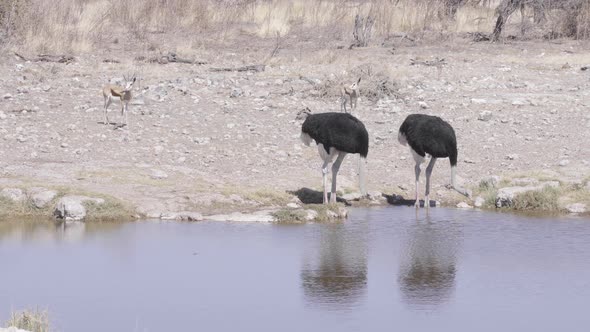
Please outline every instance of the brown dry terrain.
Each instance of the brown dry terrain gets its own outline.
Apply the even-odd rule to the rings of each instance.
[[[575,194],[562,194],[563,204],[578,202],[589,204],[587,182],[590,176],[590,112],[590,72],[579,69],[590,63],[590,44],[580,41],[477,43],[458,37],[445,41],[413,42],[399,36],[380,45],[349,50],[344,42],[290,36],[282,39],[278,51],[270,58],[276,40],[248,36],[234,43],[211,42],[192,55],[207,64],[155,64],[134,60],[139,54],[129,45],[116,45],[110,50],[76,57],[74,64],[26,62],[8,52],[2,56],[0,82],[0,188],[41,186],[65,188],[109,195],[134,205],[139,213],[155,217],[174,211],[218,212],[255,209],[291,200],[284,192],[305,188],[321,189],[320,161],[316,149],[303,146],[299,139],[300,122],[294,120],[298,112],[308,106],[313,112],[340,111],[337,83],[362,77],[360,103],[355,115],[365,123],[370,135],[368,189],[412,198],[414,190],[413,160],[408,149],[397,142],[397,129],[409,113],[438,115],[453,124],[458,138],[460,178],[477,193],[480,180],[492,175],[502,175],[506,186],[513,177],[559,180],[563,186],[575,186]],[[130,109],[128,128],[103,124],[102,85],[135,70],[140,77]],[[447,160],[440,160],[433,174],[433,198],[453,205],[460,201],[473,202],[444,188],[451,176]],[[356,156],[347,156],[339,174],[339,189],[343,192],[357,192]],[[264,72],[214,72],[213,68],[259,64],[266,61]],[[111,121],[122,122],[118,102],[109,111]],[[104,59],[118,59],[122,63],[104,63]]]

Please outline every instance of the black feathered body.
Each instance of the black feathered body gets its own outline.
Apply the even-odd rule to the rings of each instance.
[[[309,115],[302,125],[302,133],[309,135],[317,144],[321,144],[329,155],[331,147],[340,151],[353,154],[360,154],[363,159],[367,157],[369,145],[369,138],[368,133],[363,123],[354,116],[345,113],[329,112]]]
[[[454,130],[451,125],[440,118],[440,117],[421,114],[411,114],[405,120],[400,127],[399,132],[400,143],[407,143],[417,154],[423,157],[428,154],[435,158],[449,158],[452,167],[457,164],[457,144]]]

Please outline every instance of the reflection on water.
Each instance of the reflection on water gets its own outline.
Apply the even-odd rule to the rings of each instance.
[[[386,208],[351,209],[347,221],[334,224],[282,225],[211,222],[187,223],[176,222],[86,223],[69,224],[0,222],[0,322],[6,321],[11,311],[27,308],[46,308],[57,331],[69,332],[120,331],[235,331],[236,327],[249,331],[382,331],[386,330],[480,332],[515,331],[565,331],[586,332],[590,323],[587,306],[590,293],[590,220],[581,218],[525,218],[521,216],[449,209],[431,209],[430,217],[417,217],[414,208],[390,207]]]
[[[319,229],[319,235],[317,239],[317,246],[304,263],[301,272],[301,279],[304,295],[308,303],[331,308],[350,307],[361,300],[366,293],[367,279],[367,229],[365,223],[353,229],[347,229],[344,224],[331,224]]]
[[[403,299],[410,307],[429,308],[438,306],[448,301],[452,296],[455,289],[456,265],[456,256],[460,240],[458,224],[447,220],[434,222],[428,217],[424,220],[418,220],[409,227],[401,261],[398,280],[403,295]]]
[[[19,243],[25,243],[29,242],[40,243],[52,242],[53,243],[73,243],[82,241],[86,238],[96,235],[100,236],[104,236],[123,227],[124,223],[108,222],[95,222],[91,223],[77,222],[69,223],[48,221],[44,222],[22,221],[0,221],[0,241],[11,241]]]

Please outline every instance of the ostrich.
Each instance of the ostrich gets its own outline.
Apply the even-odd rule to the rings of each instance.
[[[328,204],[327,185],[327,175],[329,172],[328,165],[333,162],[332,169],[332,185],[331,190],[330,203],[336,202],[336,184],[337,174],[344,157],[349,153],[356,154],[360,154],[359,168],[360,178],[360,189],[362,196],[366,195],[365,184],[365,166],[369,145],[369,139],[367,130],[362,122],[350,114],[333,112],[328,113],[310,114],[307,111],[307,116],[302,125],[301,139],[305,145],[310,146],[312,139],[316,142],[320,156],[324,162],[322,167],[323,181],[323,203]]]
[[[419,207],[418,193],[419,177],[421,171],[420,164],[424,162],[425,155],[429,154],[431,159],[426,169],[426,179],[425,206],[429,208],[430,178],[437,158],[449,158],[451,167],[451,182],[450,187],[465,196],[469,197],[470,193],[466,190],[457,186],[456,181],[457,147],[455,132],[451,125],[443,120],[439,117],[420,114],[410,114],[404,121],[400,127],[398,135],[398,141],[403,145],[409,145],[415,161],[416,190],[415,199],[415,208]]]

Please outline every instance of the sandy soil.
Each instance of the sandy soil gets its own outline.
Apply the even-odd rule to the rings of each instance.
[[[455,127],[459,146],[459,174],[467,186],[476,187],[481,179],[490,175],[548,174],[564,181],[585,182],[590,175],[590,112],[590,71],[579,70],[590,63],[590,44],[573,41],[546,42],[474,43],[458,37],[449,42],[415,43],[396,39],[382,45],[361,49],[338,48],[338,43],[321,43],[294,39],[284,40],[277,54],[268,60],[264,73],[212,72],[212,68],[258,64],[272,51],[274,40],[253,40],[248,43],[221,45],[199,51],[196,56],[208,64],[149,64],[133,60],[138,54],[124,49],[77,57],[73,64],[26,62],[6,53],[0,64],[0,186],[62,186],[111,195],[134,205],[140,212],[152,216],[169,211],[209,211],[260,205],[255,198],[304,187],[321,188],[320,160],[316,149],[303,146],[299,139],[300,125],[294,118],[306,106],[314,112],[340,111],[335,82],[361,77],[361,99],[355,115],[365,123],[370,135],[368,189],[413,197],[413,161],[408,149],[397,142],[397,130],[408,113],[424,113],[441,116]],[[110,80],[134,71],[141,75],[130,110],[128,128],[103,124],[101,87]],[[463,199],[444,188],[450,177],[448,161],[438,162],[433,175],[433,199],[455,201]],[[340,172],[339,187],[345,191],[356,191],[356,156],[347,156]],[[376,82],[384,79],[396,88],[395,95],[370,101]],[[440,66],[412,65],[410,59],[434,61],[436,57],[445,59]],[[121,122],[118,103],[110,106],[109,119]],[[122,60],[121,64],[102,62],[109,57]]]

